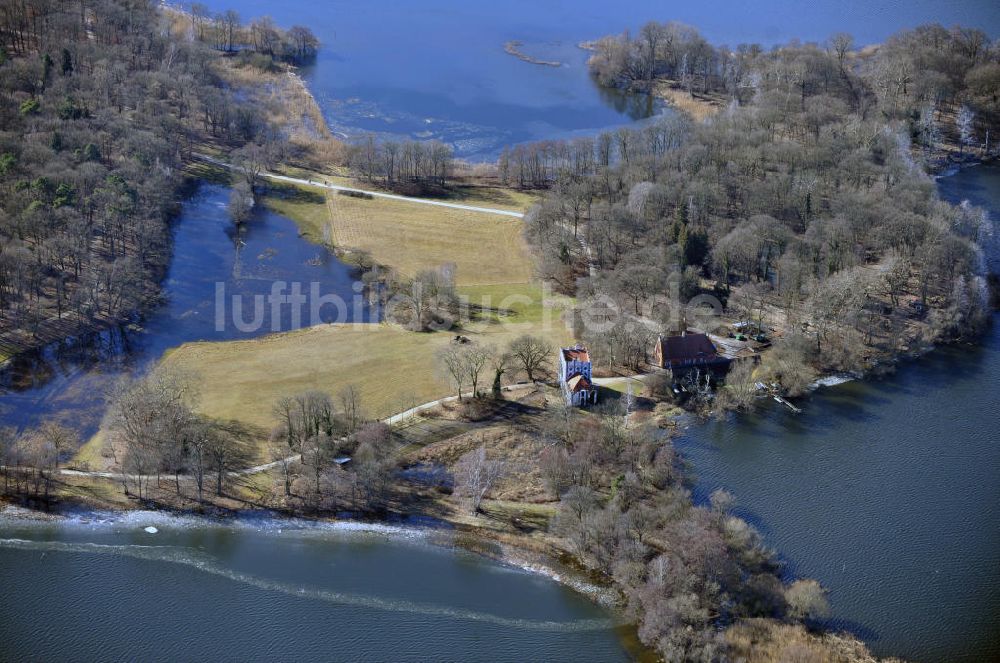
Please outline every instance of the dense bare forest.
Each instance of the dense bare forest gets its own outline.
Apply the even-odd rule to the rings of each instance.
[[[954,135],[953,159],[991,154],[998,120],[998,49],[979,31],[926,26],[895,36],[874,52],[854,53],[849,36],[836,35],[827,48],[793,43],[767,51],[755,46],[710,48],[693,29],[649,23],[635,40],[627,35],[600,40],[590,64],[598,80],[619,85],[676,76],[684,86],[725,94],[728,106],[708,121],[698,124],[676,114],[641,128],[628,128],[590,138],[523,146],[502,155],[499,172],[513,184],[550,187],[549,195],[527,216],[527,233],[544,258],[543,274],[580,295],[608,295],[628,314],[618,327],[588,340],[607,354],[641,363],[647,346],[639,319],[667,329],[688,323],[680,306],[697,293],[711,293],[723,301],[732,317],[763,322],[781,338],[764,369],[793,392],[802,390],[814,369],[867,369],[879,358],[944,337],[955,337],[979,328],[986,304],[982,245],[991,235],[985,213],[942,203],[921,158],[945,146],[944,134]],[[598,270],[582,282],[589,264]]]
[[[856,51],[848,35],[837,35],[826,45],[714,47],[690,27],[649,23],[638,34],[603,38],[593,45],[592,72],[601,84],[650,91],[659,83],[726,102],[707,123],[678,114],[590,138],[522,145],[504,151],[496,169],[506,185],[547,190],[525,217],[525,234],[538,251],[540,275],[584,301],[614,302],[618,323],[599,332],[578,329],[602,364],[642,369],[655,332],[704,325],[721,332],[740,319],[774,341],[755,375],[750,361],[736,366],[719,398],[737,406],[752,400],[754,380],[778,381],[789,394],[802,392],[820,370],[864,370],[919,345],[974,333],[988,321],[983,249],[992,234],[984,212],[941,202],[927,169],[992,154],[1000,119],[1000,49],[979,31],[926,26],[897,35],[878,48]],[[102,456],[111,460],[123,503],[198,509],[266,508],[316,518],[350,511],[378,518],[394,513],[445,516],[465,526],[504,517],[503,504],[551,505],[537,521],[508,516],[509,534],[573,561],[615,587],[642,643],[667,660],[872,660],[859,641],[822,632],[827,592],[814,580],[783,581],[780,564],[754,528],[733,514],[734,497],[720,489],[701,507],[691,499],[692,480],[666,432],[630,409],[633,393],[589,411],[566,406],[542,385],[526,385],[515,399],[502,392],[501,377],[521,372],[532,383],[550,373],[553,348],[545,338],[525,335],[499,349],[458,336],[437,355],[441,371],[459,397],[433,414],[458,433],[413,444],[363,412],[359,388],[291,393],[270,404],[275,426],[269,431],[200,414],[195,378],[155,371],[120,383],[110,396]],[[306,27],[279,30],[266,18],[244,24],[235,12],[211,13],[201,4],[170,16],[150,0],[17,0],[0,6],[0,356],[134,316],[156,292],[170,256],[169,222],[185,185],[185,168],[200,145],[229,151],[239,177],[230,211],[237,222],[248,218],[259,176],[278,159],[285,137],[259,107],[219,74],[218,60],[269,73],[313,57],[318,43]],[[47,505],[63,481],[59,461],[80,445],[75,432],[53,423],[22,432],[0,427],[0,466],[5,496]],[[395,190],[426,195],[445,186],[453,168],[451,149],[440,143],[378,141],[367,136],[345,151],[355,175]],[[383,279],[380,296],[413,291],[392,321],[423,332],[455,316],[459,304],[454,284],[438,272],[422,271],[403,284],[360,257],[366,280]],[[700,293],[723,302],[727,316],[707,323],[685,305]],[[660,375],[646,383],[653,397],[673,398],[671,376]]]
[[[176,209],[184,179],[182,169],[199,143],[212,142],[225,148],[274,142],[274,133],[260,109],[245,101],[217,75],[217,48],[241,48],[268,61],[308,56],[315,48],[315,40],[306,29],[284,33],[261,20],[246,28],[232,15],[234,35],[221,45],[206,31],[206,42],[173,35],[168,18],[154,2],[28,0],[0,5],[0,192],[0,355],[9,354],[136,315],[145,300],[154,296],[171,251],[166,221]]]
[[[412,140],[403,141],[379,140],[371,134],[355,141],[347,148],[347,163],[357,175],[368,181],[411,195],[422,195],[430,193],[445,185],[453,170],[453,153],[451,147],[439,141],[424,142]]]
[[[296,63],[304,63],[315,58],[320,43],[308,27],[299,25],[293,26],[286,31],[276,26],[270,17],[254,18],[244,25],[239,14],[232,9],[213,14],[203,3],[193,3],[188,13],[195,38],[199,41],[211,44],[215,49],[229,53],[238,53],[256,62],[262,68],[272,68],[275,60]]]
[[[850,34],[835,34],[822,46],[793,43],[767,51],[758,44],[742,44],[734,49],[712,46],[693,28],[679,24],[649,22],[633,37],[628,33],[603,38],[590,45],[595,52],[590,62],[591,72],[601,84],[649,90],[656,81],[668,81],[689,92],[718,93],[746,104],[768,80],[784,79],[783,88],[799,91],[804,111],[806,99],[827,95],[846,105],[827,108],[829,115],[847,109],[867,119],[873,110],[885,120],[906,120],[913,136],[926,142],[931,124],[944,124],[940,107],[967,107],[967,114],[956,127],[939,126],[939,131],[965,133],[966,144],[985,144],[1000,118],[1000,99],[996,96],[1000,81],[1000,65],[996,48],[982,30],[927,25],[898,33],[880,45],[856,51]]]

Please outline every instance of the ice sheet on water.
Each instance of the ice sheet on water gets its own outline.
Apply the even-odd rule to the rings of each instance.
[[[821,387],[830,387],[846,383],[854,380],[858,378],[858,376],[851,374],[835,374],[837,375],[826,376],[818,379],[812,383],[812,388],[815,389]]]
[[[282,517],[267,511],[254,512],[224,519],[206,516],[174,514],[153,510],[117,511],[81,511],[59,516],[44,517],[36,512],[15,507],[0,509],[0,520],[17,520],[20,525],[37,525],[68,527],[109,531],[142,529],[150,533],[157,533],[163,530],[208,529],[223,528],[258,532],[264,534],[319,537],[328,536],[374,536],[416,540],[424,538],[436,529],[425,523],[407,524],[373,523],[354,520],[320,521]]]

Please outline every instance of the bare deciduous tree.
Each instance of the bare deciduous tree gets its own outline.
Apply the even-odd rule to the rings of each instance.
[[[492,354],[489,348],[475,343],[470,343],[462,346],[462,352],[464,356],[464,362],[466,374],[475,398],[480,398],[479,386],[482,374],[488,364],[489,364]]]
[[[277,463],[281,469],[283,484],[283,493],[285,497],[291,496],[292,478],[291,470],[293,461],[293,457],[296,452],[289,444],[289,437],[283,428],[276,428],[272,433],[269,440],[268,450],[271,461]]]
[[[529,381],[534,381],[545,369],[552,359],[553,349],[551,344],[539,337],[528,335],[524,335],[512,340],[508,348],[509,353],[525,372]]]
[[[454,467],[454,472],[457,492],[469,499],[472,513],[480,513],[482,501],[489,492],[504,475],[507,467],[505,461],[500,459],[490,459],[487,455],[484,445],[465,454],[460,458]]]
[[[353,456],[354,471],[357,485],[367,508],[375,510],[384,508],[393,472],[395,468],[394,446],[389,426],[380,422],[366,424],[359,430],[356,437],[358,446]]]
[[[492,386],[492,397],[499,400],[502,396],[502,378],[509,369],[511,363],[512,357],[509,353],[501,351],[494,346],[488,346],[487,350],[489,357],[489,362],[494,375]]]
[[[443,373],[455,387],[458,400],[462,401],[462,386],[466,383],[467,375],[465,363],[465,354],[463,348],[459,345],[453,343],[442,349],[437,353],[438,363]]]
[[[360,393],[358,387],[353,384],[349,384],[338,392],[338,399],[343,420],[349,434],[356,432],[364,420],[364,415],[360,400]]]
[[[79,445],[79,435],[73,430],[66,427],[59,423],[50,421],[43,423],[39,429],[39,433],[52,447],[54,455],[54,463],[56,468],[58,468],[61,458],[70,451],[76,449]]]
[[[248,464],[252,456],[251,441],[254,435],[243,425],[234,421],[212,421],[206,428],[206,436],[205,451],[210,461],[210,468],[216,473],[216,496],[223,495],[227,478],[232,471]]]
[[[725,384],[720,394],[720,399],[725,407],[746,411],[752,409],[756,398],[757,391],[755,386],[754,369],[754,361],[744,359],[733,363],[728,372],[725,379]]]
[[[841,71],[845,71],[845,63],[847,56],[853,47],[853,37],[846,33],[841,32],[833,35],[830,39],[829,43]]]
[[[819,619],[825,617],[829,614],[829,605],[827,600],[826,591],[817,581],[808,579],[796,581],[785,590],[785,598],[788,603],[790,615],[798,619]]]
[[[138,498],[143,499],[149,475],[155,474],[158,480],[162,467],[179,472],[185,430],[193,421],[192,406],[196,396],[191,383],[178,374],[156,372],[141,378],[120,383],[112,393],[111,430],[122,450],[123,483],[127,493],[130,477],[135,483]]]
[[[255,203],[253,193],[249,184],[244,181],[240,181],[234,185],[230,193],[228,210],[233,222],[238,225],[246,222],[250,217]]]

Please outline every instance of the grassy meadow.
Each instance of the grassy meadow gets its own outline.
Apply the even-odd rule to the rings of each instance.
[[[534,191],[512,189],[478,182],[472,178],[463,178],[452,181],[437,195],[428,197],[444,202],[448,202],[522,212],[541,199],[541,193]],[[320,181],[330,184],[372,191],[393,192],[378,184],[351,176],[346,168],[333,168],[328,172],[321,173],[304,168],[288,165],[274,169],[276,173],[307,180]]]
[[[345,251],[361,250],[370,254],[377,263],[391,266],[410,278],[423,269],[436,269],[448,264],[454,264],[456,285],[526,283],[533,279],[533,265],[521,232],[523,222],[516,218],[380,198],[367,199],[341,195],[316,188],[285,183],[268,182],[269,192],[263,202],[267,207],[296,221],[302,234],[314,242],[328,244]]]
[[[522,221],[515,218],[380,198],[366,199],[334,194],[327,197],[330,223],[328,233],[334,246],[350,249],[360,249],[370,253],[377,263],[388,265],[411,277],[423,269],[436,269],[447,264],[455,264],[455,281],[457,285],[512,283],[526,283],[533,277],[533,267],[522,233]]]
[[[561,314],[572,301],[547,291],[533,276],[532,258],[522,237],[519,219],[383,199],[364,199],[328,194],[314,188],[271,183],[265,205],[297,222],[303,234],[319,242],[332,232],[333,243],[346,249],[360,248],[370,252],[376,260],[408,274],[454,262],[458,295],[468,301],[473,312],[471,320],[458,331],[427,333],[412,332],[387,324],[327,325],[245,341],[188,343],[169,352],[160,365],[161,370],[179,370],[198,378],[201,411],[210,416],[236,419],[266,428],[274,424],[270,406],[280,397],[314,389],[335,395],[348,384],[357,387],[368,416],[381,418],[453,392],[437,366],[435,354],[459,333],[483,344],[503,346],[518,335],[528,333],[544,336],[555,345],[572,341]]]
[[[451,394],[452,389],[436,365],[436,352],[449,344],[458,332],[480,343],[502,346],[523,332],[546,336],[555,346],[573,340],[562,321],[560,306],[569,300],[550,301],[551,307],[541,306],[543,291],[539,284],[522,284],[519,290],[515,286],[459,288],[472,302],[487,301],[505,308],[504,314],[487,311],[456,332],[415,333],[389,324],[360,324],[326,325],[244,341],[188,343],[170,352],[161,363],[161,369],[182,371],[198,378],[202,412],[210,416],[235,419],[269,428],[273,422],[270,406],[282,396],[318,389],[334,396],[348,384],[358,388],[367,416],[382,418],[413,406]],[[531,299],[533,303],[525,304],[521,299]]]

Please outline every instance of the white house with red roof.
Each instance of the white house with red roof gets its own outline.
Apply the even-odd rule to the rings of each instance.
[[[597,403],[597,390],[592,381],[592,363],[587,348],[581,345],[577,345],[572,347],[560,349],[559,380],[567,404],[580,406]]]

